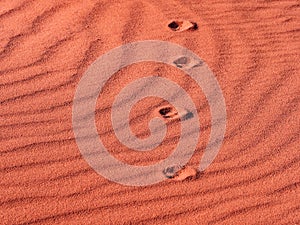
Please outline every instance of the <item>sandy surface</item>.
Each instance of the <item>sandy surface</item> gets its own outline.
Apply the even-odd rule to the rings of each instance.
[[[300,162],[299,147],[299,87],[300,5],[298,1],[179,1],[174,0],[136,1],[41,1],[2,0],[0,4],[0,151],[1,193],[0,224],[252,224],[300,224],[299,209]],[[199,178],[180,182],[163,182],[145,187],[127,187],[109,181],[97,174],[82,157],[76,144],[72,127],[72,103],[77,84],[90,64],[100,56],[116,46],[139,40],[163,40],[179,44],[193,51],[205,61],[216,76],[224,95],[228,119],[225,139],[217,158]],[[125,162],[136,165],[149,165],[165,158],[171,153],[178,140],[180,125],[177,121],[169,125],[167,136],[159,147],[147,153],[137,153],[121,145],[111,131],[110,108],[114,98],[125,85],[137,78],[155,74],[173,80],[184,88],[194,100],[199,113],[202,134],[195,153],[188,165],[197,166],[208,140],[210,129],[210,112],[204,95],[195,82],[178,69],[162,64],[149,62],[132,65],[117,72],[107,83],[97,102],[96,123],[100,138],[115,157]],[[156,108],[166,103],[161,99],[152,97],[136,104],[130,113],[132,131],[142,138],[149,136],[148,123]],[[169,29],[167,25],[173,19],[184,19],[197,22],[199,30],[178,33]]]

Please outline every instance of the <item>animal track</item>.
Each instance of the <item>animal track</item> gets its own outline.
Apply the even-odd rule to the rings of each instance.
[[[198,28],[198,27],[197,23],[185,20],[175,20],[171,22],[168,25],[169,28],[174,31],[180,32],[188,30],[197,30]]]
[[[175,67],[186,69],[195,68],[193,67],[201,66],[203,65],[203,61],[196,60],[189,58],[185,56],[182,56],[172,62],[177,66]]]
[[[174,107],[168,106],[166,106],[159,109],[159,113],[163,118],[168,119],[173,119],[171,120],[178,119],[185,120],[189,119],[193,117],[193,113],[183,108],[178,108],[178,112]]]
[[[168,178],[177,181],[181,181],[185,180],[189,178],[196,178],[199,173],[198,170],[190,166],[185,166],[175,165],[173,166],[167,167],[167,168],[163,170],[163,174]]]

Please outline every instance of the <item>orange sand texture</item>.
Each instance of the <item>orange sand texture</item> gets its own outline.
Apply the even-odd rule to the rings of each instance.
[[[0,152],[1,190],[0,224],[300,224],[300,192],[299,115],[300,3],[296,0],[265,1],[169,0],[104,1],[86,0],[45,1],[39,0],[1,0],[0,5]],[[216,76],[224,95],[227,109],[227,128],[224,142],[216,159],[198,179],[173,182],[168,180],[154,185],[143,187],[130,187],[111,182],[96,173],[82,157],[76,144],[72,127],[72,103],[77,84],[90,64],[104,53],[123,44],[141,40],[163,40],[179,44],[193,51],[205,61]],[[134,64],[119,71],[107,82],[97,102],[96,119],[99,136],[112,154],[121,161],[136,165],[150,165],[169,156],[179,140],[180,122],[168,123],[168,133],[162,144],[152,151],[142,153],[129,150],[119,142],[111,129],[110,116],[113,99],[126,84],[138,78],[155,74],[173,80],[187,91],[193,99],[198,109],[202,133],[195,153],[188,165],[197,167],[208,140],[210,129],[210,112],[205,96],[195,82],[180,70],[164,64],[149,62]],[[162,99],[153,97],[144,100],[135,105],[130,114],[132,131],[140,138],[149,136],[148,123],[156,109],[166,103]],[[197,22],[199,29],[195,31],[175,32],[169,29],[167,25],[173,19],[183,19]]]

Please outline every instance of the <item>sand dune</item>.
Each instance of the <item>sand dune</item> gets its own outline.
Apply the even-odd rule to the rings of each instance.
[[[298,1],[181,1],[177,0],[135,1],[64,1],[2,0],[0,4],[0,119],[1,205],[0,224],[253,224],[299,224],[299,169],[300,165],[299,144],[299,87],[300,5]],[[151,186],[139,187],[124,186],[110,181],[97,174],[82,157],[76,143],[72,127],[72,109],[74,93],[81,78],[91,63],[108,51],[123,44],[143,40],[160,40],[172,42],[188,48],[203,59],[217,78],[226,102],[227,124],[225,139],[216,160],[196,179],[174,182],[168,180]],[[128,83],[142,77],[153,75],[170,79],[185,89],[194,101],[200,118],[201,136],[194,155],[188,164],[197,167],[208,141],[211,125],[210,112],[206,98],[199,86],[182,71],[166,64],[151,62],[141,62],[122,69],[111,77],[99,96],[96,109],[96,122],[99,136],[112,155],[124,162],[136,165],[150,165],[169,156],[179,140],[180,122],[176,121],[169,123],[166,138],[154,151],[140,153],[127,148],[120,143],[113,132],[110,115],[114,98]],[[141,139],[149,136],[148,122],[156,109],[166,103],[163,99],[153,97],[140,102],[133,107],[130,116],[131,130]],[[188,20],[198,23],[198,30],[174,33],[167,25],[173,20]]]

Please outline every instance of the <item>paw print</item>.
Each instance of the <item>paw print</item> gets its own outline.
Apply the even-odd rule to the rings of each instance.
[[[163,118],[168,119],[174,120],[178,119],[185,120],[189,119],[193,117],[193,113],[183,108],[178,108],[178,110],[177,110],[173,107],[169,106],[165,106],[159,109],[159,113]]]
[[[197,177],[199,173],[198,170],[190,166],[186,166],[174,165],[176,166],[171,166],[164,169],[163,174],[168,178],[172,180],[178,181],[182,181],[188,179],[192,179]]]

